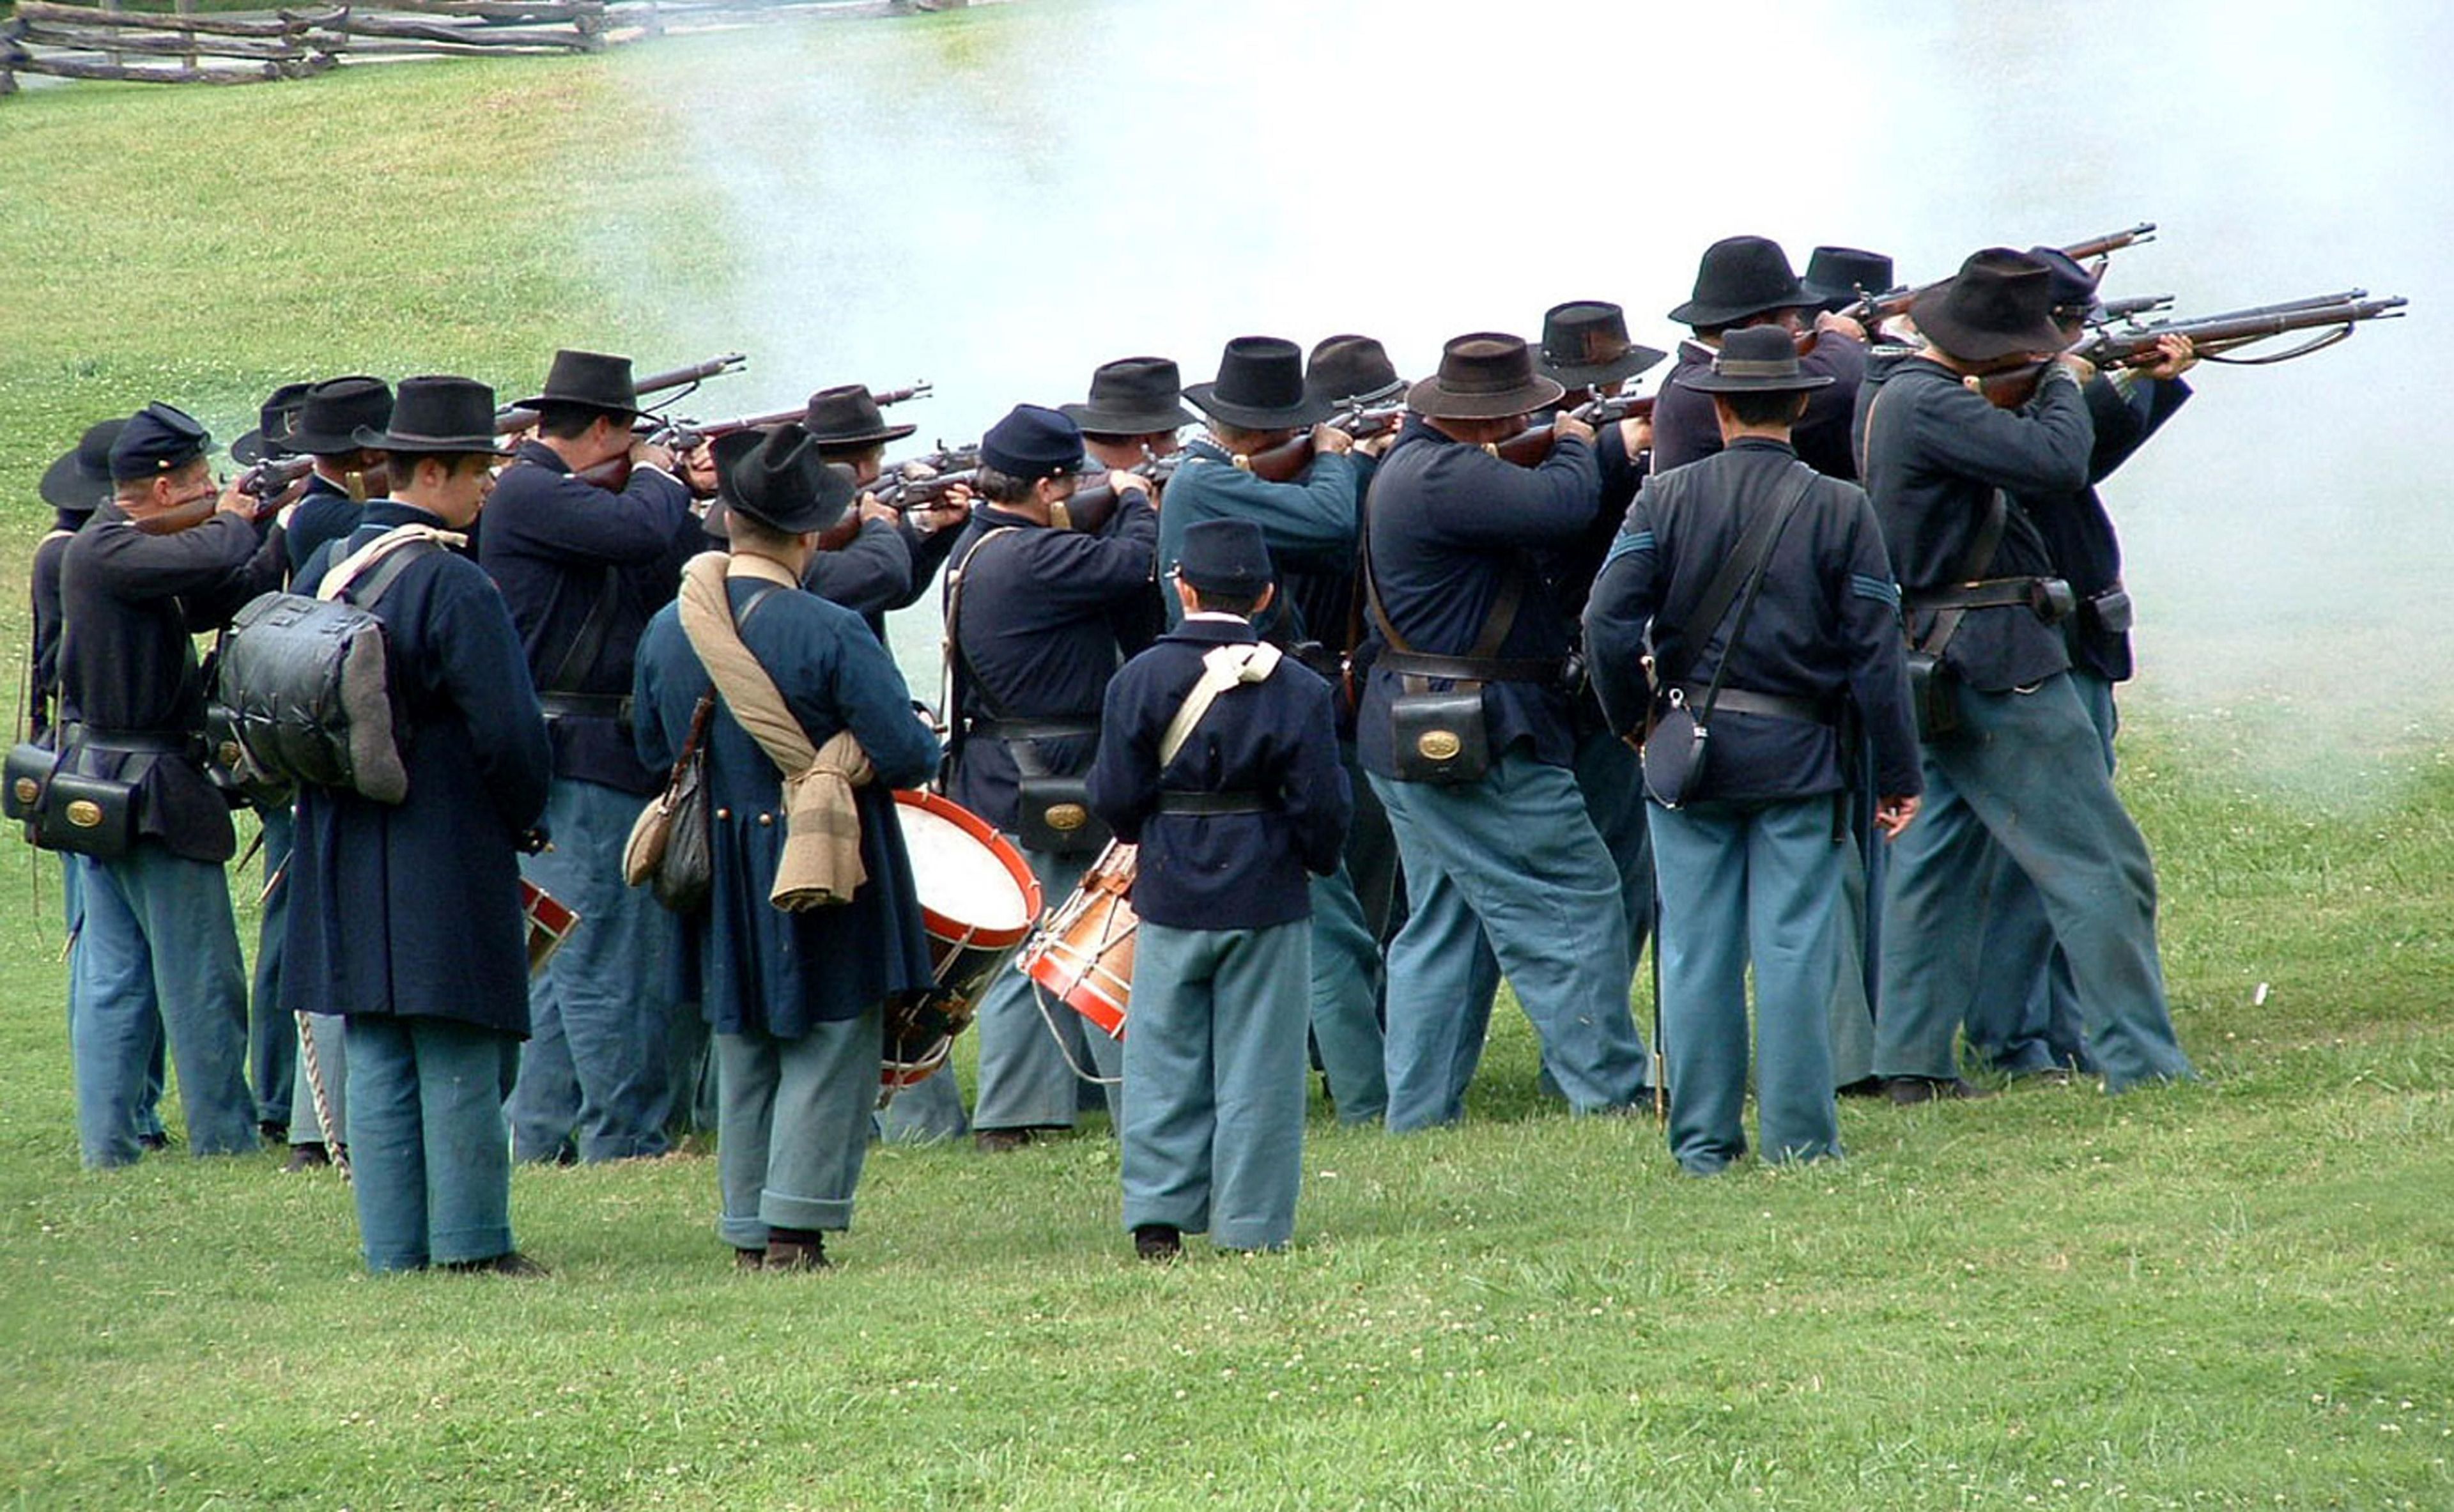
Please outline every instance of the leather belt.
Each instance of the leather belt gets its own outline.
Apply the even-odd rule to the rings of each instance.
[[[1713,713],[1729,712],[1826,725],[1835,722],[1824,701],[1767,694],[1725,685],[1711,696]],[[1691,709],[1702,707],[1709,691],[1707,684],[1677,684],[1684,692],[1687,705]]]
[[[634,710],[632,696],[622,695],[564,693],[540,693],[538,701],[549,719],[577,717],[610,719],[627,725],[632,722]]]
[[[1955,609],[1967,610],[1999,607],[2033,608],[2038,584],[2054,580],[2035,575],[1981,580],[1929,592],[1904,595],[1904,607],[1915,613]]]
[[[109,754],[184,755],[197,748],[202,736],[186,733],[132,732],[104,732],[78,725],[67,733],[66,742],[84,750]]]
[[[1164,790],[1158,795],[1157,812],[1165,815],[1214,816],[1273,813],[1277,807],[1257,793],[1246,791],[1200,792]]]
[[[968,732],[974,736],[1001,740],[1046,739],[1095,736],[1098,733],[1099,725],[1096,716],[1047,716],[1029,718],[972,718],[968,724]]]
[[[1480,658],[1383,649],[1373,664],[1401,676],[1411,675],[1480,682],[1507,681],[1552,682],[1559,677],[1561,664],[1558,658]]]

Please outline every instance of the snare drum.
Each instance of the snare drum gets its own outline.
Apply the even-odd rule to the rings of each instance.
[[[881,1079],[890,1088],[917,1084],[941,1065],[954,1036],[969,1024],[976,998],[991,976],[1025,939],[1042,905],[1041,888],[1019,851],[978,816],[941,796],[918,791],[896,791],[894,796],[932,956],[935,996],[897,1019],[908,1020],[909,1033],[891,1033]]]
[[[533,976],[539,972],[580,920],[575,912],[523,877],[519,884],[526,927],[526,940],[529,970]]]
[[[1137,869],[1137,848],[1113,839],[1086,873],[1076,892],[1022,950],[1016,966],[1113,1038],[1122,1039],[1129,1010],[1137,917],[1128,898]]]

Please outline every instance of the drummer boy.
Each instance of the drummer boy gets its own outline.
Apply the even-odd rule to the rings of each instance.
[[[1121,1138],[1123,1217],[1142,1259],[1177,1257],[1184,1232],[1207,1232],[1219,1249],[1282,1248],[1292,1238],[1305,1111],[1310,932],[1306,872],[1326,876],[1338,865],[1352,803],[1338,753],[1329,685],[1257,637],[1250,621],[1275,595],[1261,531],[1248,519],[1223,519],[1192,526],[1171,578],[1185,615],[1179,627],[1122,667],[1107,689],[1097,758],[1088,776],[1090,804],[1121,840],[1140,846],[1132,900],[1140,919],[1124,1059]]]

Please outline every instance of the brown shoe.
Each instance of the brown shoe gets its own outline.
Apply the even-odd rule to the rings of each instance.
[[[1032,1143],[1036,1136],[1035,1129],[1025,1127],[977,1130],[973,1138],[976,1149],[982,1154],[999,1154],[1012,1152]]]
[[[1180,1230],[1175,1226],[1163,1224],[1142,1224],[1134,1229],[1136,1254],[1141,1260],[1169,1261],[1178,1259],[1182,1252]]]
[[[1884,1092],[1893,1105],[1907,1106],[1937,1100],[1978,1100],[1995,1096],[1993,1090],[1976,1085],[1959,1078],[1891,1077],[1884,1079]]]
[[[734,1264],[738,1270],[754,1271],[763,1268],[766,1253],[763,1248],[735,1248]]]
[[[447,1262],[440,1268],[454,1273],[481,1273],[518,1278],[544,1278],[552,1274],[548,1267],[516,1251],[481,1260]]]
[[[832,1268],[832,1263],[824,1252],[822,1239],[813,1235],[805,1240],[771,1239],[763,1254],[762,1269],[766,1271],[818,1271]]]

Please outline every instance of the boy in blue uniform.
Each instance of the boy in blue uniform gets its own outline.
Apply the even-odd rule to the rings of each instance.
[[[1174,583],[1184,621],[1118,672],[1105,695],[1099,749],[1088,778],[1090,805],[1122,840],[1142,847],[1132,898],[1138,917],[1135,997],[1127,1036],[1121,1133],[1124,1221],[1147,1260],[1178,1255],[1183,1231],[1209,1232],[1219,1248],[1277,1249],[1292,1238],[1304,1113],[1310,937],[1306,873],[1325,877],[1338,867],[1351,807],[1327,682],[1258,641],[1249,619],[1271,602],[1271,569],[1260,528],[1249,520],[1210,520],[1186,532]]]

